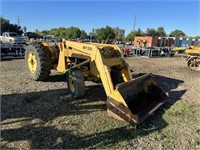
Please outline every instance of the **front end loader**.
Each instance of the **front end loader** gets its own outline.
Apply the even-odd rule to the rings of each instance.
[[[186,59],[188,67],[192,70],[199,71],[200,71],[200,41],[198,46],[197,44],[193,46],[189,46],[186,50],[187,57]]]
[[[33,80],[40,81],[45,80],[50,74],[50,70],[54,69],[62,73],[66,73],[68,90],[73,98],[80,98],[84,96],[85,88],[85,82],[86,80],[97,82],[101,81],[105,90],[107,97],[107,110],[109,115],[119,120],[126,121],[132,123],[140,124],[142,122],[163,104],[167,96],[156,83],[151,74],[147,74],[137,78],[132,78],[130,67],[124,60],[122,52],[118,46],[109,44],[91,43],[81,43],[63,40],[59,43],[52,43],[40,42],[29,45],[26,50],[25,59],[27,68],[29,75]]]

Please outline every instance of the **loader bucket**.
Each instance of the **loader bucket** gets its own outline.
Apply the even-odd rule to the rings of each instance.
[[[107,102],[107,110],[109,115],[119,120],[126,121],[132,123],[140,124],[142,122],[161,106],[164,102],[167,97],[168,97],[155,82],[151,74],[147,74],[137,78],[124,83],[117,84],[113,93],[108,97]]]

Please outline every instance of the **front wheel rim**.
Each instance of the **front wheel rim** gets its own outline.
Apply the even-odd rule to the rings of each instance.
[[[71,76],[69,76],[69,82],[70,90],[73,92],[75,92],[75,81],[73,77]]]
[[[35,53],[31,52],[28,54],[28,67],[31,73],[35,73],[37,68],[37,61]]]

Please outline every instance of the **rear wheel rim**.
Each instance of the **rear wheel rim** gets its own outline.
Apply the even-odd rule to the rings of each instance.
[[[31,52],[30,52],[28,56],[28,67],[31,73],[35,73],[37,68],[37,61],[35,53]]]

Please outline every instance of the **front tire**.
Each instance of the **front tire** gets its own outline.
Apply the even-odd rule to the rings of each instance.
[[[30,77],[32,79],[36,81],[42,81],[48,78],[50,74],[51,66],[50,57],[47,52],[43,45],[38,43],[33,43],[35,44],[29,45],[26,49],[25,54],[25,58],[27,70]]]
[[[69,69],[67,73],[67,83],[68,89],[73,99],[74,98],[79,98],[83,97],[83,96],[85,92],[85,84],[83,75],[80,69],[76,68],[71,68],[73,69]]]

